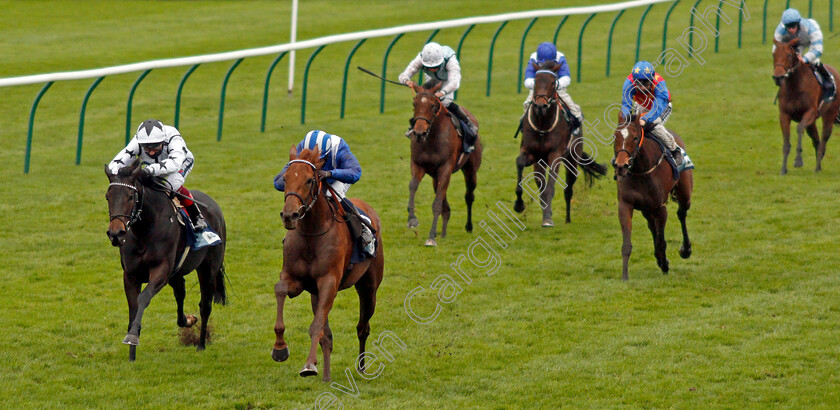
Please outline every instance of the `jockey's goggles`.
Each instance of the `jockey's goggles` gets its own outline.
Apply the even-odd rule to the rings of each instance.
[[[163,142],[158,142],[160,143],[142,144],[141,143],[141,147],[146,151],[159,151],[161,150],[163,146]]]
[[[799,23],[797,22],[793,23],[789,23],[784,25],[785,29],[790,29],[797,28],[799,25]]]

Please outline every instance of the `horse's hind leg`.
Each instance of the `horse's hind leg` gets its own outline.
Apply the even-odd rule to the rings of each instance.
[[[817,148],[817,160],[816,171],[821,171],[821,162],[825,154],[827,143],[831,135],[833,129],[834,123],[834,116],[827,115],[823,117],[822,128],[822,134],[820,142]],[[833,113],[833,111],[829,111]]]
[[[780,113],[780,126],[782,131],[783,141],[783,161],[780,173],[784,176],[787,172],[787,162],[791,147],[790,140],[790,126],[791,120],[790,116],[784,113]]]
[[[328,317],[324,325],[323,332],[324,330],[324,335],[319,342],[321,347],[324,360],[324,370],[323,381],[328,383],[331,379],[330,368],[330,358],[333,347],[333,335],[329,326]],[[318,295],[314,292],[311,296],[311,305],[313,314],[317,314],[318,299]]]
[[[366,341],[370,334],[370,320],[375,311],[376,301],[376,293],[378,285],[373,279],[373,275],[370,270],[356,283],[355,288],[359,297],[360,307],[360,311],[359,320],[357,326],[357,334],[359,342],[359,351],[360,359],[358,363],[358,373],[365,374],[366,367],[364,361],[364,354],[366,350]]]
[[[442,206],[442,210],[441,214],[442,218],[441,239],[446,237],[448,223],[451,215],[451,210],[450,205],[446,197],[444,195]]]
[[[623,282],[628,280],[628,270],[629,260],[632,250],[631,236],[632,230],[632,217],[633,209],[630,204],[623,202],[619,202],[618,213],[619,221],[621,226],[623,241],[621,251],[623,263],[622,278]]]
[[[580,172],[577,169],[577,164],[570,157],[568,161],[563,161],[564,166],[566,169],[566,186],[564,189],[564,196],[566,208],[566,223],[570,223],[571,200],[573,196],[573,187]]]
[[[676,188],[675,196],[676,196],[679,206],[677,213],[681,226],[683,241],[678,254],[684,259],[689,258],[692,252],[691,244],[687,230],[686,221],[687,213],[691,206],[691,196],[693,180],[691,171],[684,171]]]
[[[429,233],[429,237],[425,243],[426,246],[437,246],[435,239],[438,219],[443,211],[443,204],[451,177],[451,167],[446,167],[438,170],[438,174],[433,179],[433,184],[436,193],[432,208],[433,208],[433,219]]]
[[[654,237],[655,253],[658,265],[664,274],[667,274],[669,270],[669,263],[666,252],[667,244],[664,237],[665,226],[667,221],[667,206],[662,206],[650,213],[650,217],[648,220],[652,233]],[[653,226],[651,226],[651,222],[653,222]]]
[[[177,325],[180,327],[190,327],[198,320],[192,314],[189,317],[185,316],[183,307],[185,296],[185,278],[182,276],[177,276],[170,279],[169,283],[173,290],[173,293],[176,301],[177,309]]]
[[[523,189],[521,185],[523,169],[528,165],[528,159],[525,153],[521,151],[519,155],[516,160],[517,174],[517,183],[515,193],[516,191],[517,198],[514,205],[514,210],[519,213],[524,212],[525,206],[522,197]]]
[[[802,167],[804,163],[801,155],[802,151],[802,138],[805,130],[813,126],[816,120],[818,114],[815,108],[806,112],[797,126],[797,138],[798,136],[796,155],[794,167]],[[812,139],[816,137],[811,136]]]
[[[811,139],[812,140],[812,144],[815,150],[816,163],[815,172],[819,172],[821,170],[819,150],[820,145],[820,141],[819,134],[817,129],[816,122],[814,122],[807,127],[806,131]]]
[[[124,273],[124,287],[129,309],[129,324],[128,322],[127,332],[130,332],[132,324],[136,316],[138,308],[138,296],[140,292],[141,285],[135,276]],[[129,361],[135,361],[136,356],[136,346],[134,345],[130,346]],[[138,327],[138,338],[140,329]]]
[[[466,232],[472,232],[473,228],[472,221],[472,206],[474,202],[475,196],[474,192],[477,186],[477,167],[474,159],[470,159],[462,170],[464,176],[466,189],[464,196],[467,208],[467,221],[465,226]]]

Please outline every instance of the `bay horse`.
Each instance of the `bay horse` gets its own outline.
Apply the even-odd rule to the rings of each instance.
[[[168,284],[172,287],[177,305],[177,326],[190,328],[197,320],[194,315],[184,316],[183,305],[186,292],[184,276],[195,270],[198,276],[201,295],[200,304],[201,326],[198,352],[205,349],[208,320],[212,310],[211,302],[226,304],[226,298],[224,259],[226,238],[225,222],[220,206],[210,197],[197,189],[191,191],[207,222],[219,235],[221,243],[196,250],[190,250],[184,259],[183,254],[187,244],[187,239],[167,190],[156,185],[154,178],[143,173],[138,161],[131,166],[122,168],[116,175],[112,175],[106,164],[105,170],[110,183],[106,193],[109,208],[110,222],[106,233],[113,246],[119,247],[123,273],[124,289],[129,309],[128,333],[122,343],[130,345],[129,360],[134,361],[140,333],[142,316],[154,296]],[[148,284],[141,292],[142,283]]]
[[[650,138],[645,138],[645,132],[639,121],[639,116],[634,114],[628,119],[619,113],[619,125],[614,134],[614,164],[617,183],[618,201],[618,215],[623,237],[621,253],[623,258],[622,280],[628,280],[628,263],[632,249],[631,238],[633,210],[640,210],[647,222],[653,237],[657,264],[665,275],[669,270],[669,262],[666,255],[665,226],[667,219],[667,203],[669,196],[679,204],[677,214],[681,224],[683,239],[679,254],[685,260],[693,253],[686,226],[687,212],[691,205],[691,196],[693,189],[693,170],[682,170],[678,181],[674,181],[672,170],[665,159],[665,154],[658,143]],[[685,144],[677,134],[669,130],[680,147],[685,148]]]
[[[822,88],[816,79],[811,67],[803,62],[796,49],[800,39],[796,38],[788,42],[774,41],[775,47],[773,53],[774,71],[773,78],[779,89],[779,119],[783,137],[783,163],[781,169],[781,175],[787,174],[787,161],[791,146],[790,141],[790,120],[799,122],[796,128],[798,139],[794,167],[802,167],[802,136],[806,130],[811,140],[816,152],[816,163],[815,172],[821,171],[821,162],[825,154],[827,142],[831,135],[835,120],[840,112],[840,95],[836,95],[834,100],[828,104],[821,103]],[[825,65],[826,69],[834,76],[836,90],[840,91],[840,75],[835,68]],[[822,136],[818,134],[816,123],[817,118],[822,118]]]
[[[483,147],[479,136],[476,137],[475,148],[470,154],[464,154],[461,140],[446,108],[435,94],[443,86],[442,82],[432,87],[413,85],[415,95],[413,100],[414,110],[412,119],[411,160],[411,180],[409,184],[408,219],[408,228],[414,228],[420,225],[415,215],[415,195],[423,175],[429,174],[432,178],[435,197],[432,207],[433,211],[433,222],[425,246],[436,246],[436,235],[438,218],[442,215],[441,238],[445,238],[450,214],[450,207],[446,195],[452,174],[459,170],[463,172],[466,185],[465,199],[467,206],[467,221],[465,226],[466,232],[472,232],[472,220],[471,215],[477,181],[477,173],[481,164]],[[462,107],[471,120],[478,126],[477,120],[467,109]]]
[[[543,207],[542,227],[553,227],[551,203],[555,192],[555,176],[559,175],[560,166],[565,164],[566,178],[563,182],[566,207],[566,223],[570,223],[570,205],[573,194],[573,186],[579,174],[578,168],[579,164],[591,186],[593,178],[600,178],[606,174],[606,166],[598,163],[583,151],[583,139],[581,135],[571,136],[571,125],[565,115],[555,86],[557,62],[550,60],[540,65],[532,63],[535,70],[533,102],[529,104],[522,125],[522,138],[520,146],[520,153],[516,160],[517,172],[516,200],[514,210],[521,213],[526,208],[522,199],[523,189],[521,185],[523,168],[533,165],[539,178],[536,182],[542,190],[540,194]],[[544,181],[543,178],[547,170],[548,176]]]
[[[333,197],[326,197],[328,186],[317,175],[324,163],[317,150],[304,149],[298,157],[296,148],[292,147],[289,166],[283,177],[285,181],[285,202],[281,217],[288,232],[283,244],[283,263],[279,280],[274,287],[277,304],[277,317],[274,329],[276,338],[271,355],[275,361],[281,362],[289,359],[289,349],[284,337],[285,327],[283,312],[286,297],[293,298],[305,290],[311,294],[311,305],[314,317],[309,329],[311,344],[306,362],[300,373],[302,377],[317,375],[317,345],[321,346],[324,362],[324,381],[330,381],[330,356],[333,346],[333,338],[328,321],[328,316],[338,291],[354,286],[359,296],[360,306],[360,316],[357,326],[360,355],[365,352],[365,345],[370,332],[370,320],[375,310],[377,290],[383,278],[384,260],[380,219],[372,207],[360,199],[351,199],[354,205],[369,217],[375,230],[376,245],[375,256],[355,264],[350,264],[354,245],[348,226],[341,216],[342,208]],[[359,369],[364,370],[364,357],[360,356]]]

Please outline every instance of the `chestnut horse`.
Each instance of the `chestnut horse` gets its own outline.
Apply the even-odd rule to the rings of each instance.
[[[774,41],[775,47],[773,52],[774,68],[773,78],[777,86],[780,86],[779,95],[779,119],[783,136],[783,160],[781,175],[787,174],[787,161],[790,150],[790,120],[799,122],[796,129],[798,136],[796,156],[794,163],[794,167],[802,167],[802,133],[806,131],[812,140],[816,155],[815,173],[821,171],[821,162],[825,154],[827,142],[831,135],[834,122],[840,112],[840,98],[836,97],[830,104],[821,103],[822,89],[809,65],[803,63],[802,58],[795,49],[800,39],[795,38],[787,43]],[[826,65],[826,69],[834,76],[836,90],[840,90],[840,75],[833,67]],[[817,118],[822,118],[822,137],[818,134],[816,123]]]
[[[628,280],[628,263],[632,248],[631,240],[632,216],[634,209],[641,211],[653,236],[657,264],[665,275],[669,270],[669,262],[666,255],[666,243],[664,235],[667,213],[666,206],[669,196],[680,204],[677,213],[682,229],[683,241],[679,253],[682,258],[687,259],[691,254],[691,246],[686,227],[686,216],[691,204],[691,196],[693,188],[693,170],[682,170],[678,181],[674,181],[672,171],[659,144],[650,138],[645,138],[645,133],[638,116],[632,115],[629,120],[619,115],[619,126],[615,132],[613,164],[615,168],[618,196],[618,215],[623,237],[622,253],[623,261],[622,280]],[[669,130],[679,146],[685,148],[685,144],[677,134]]]
[[[226,237],[226,228],[224,218],[218,204],[200,190],[191,191],[207,222],[219,235],[221,243],[191,251],[182,259],[187,240],[168,192],[155,185],[153,178],[143,173],[138,161],[131,166],[123,168],[114,176],[106,165],[105,170],[110,182],[106,195],[109,209],[110,221],[107,234],[113,246],[120,248],[121,264],[123,268],[124,289],[129,307],[128,333],[122,343],[130,344],[129,359],[134,362],[141,328],[141,319],[152,298],[167,284],[172,286],[177,305],[177,326],[190,328],[197,320],[194,315],[184,316],[183,305],[186,291],[184,276],[195,270],[198,276],[201,294],[200,304],[201,327],[198,351],[205,349],[208,320],[212,310],[212,302],[225,304],[226,298],[224,260]],[[141,283],[149,283],[141,293]]]
[[[522,138],[520,148],[520,155],[516,158],[517,174],[516,201],[513,209],[518,212],[523,212],[525,207],[522,197],[523,189],[521,185],[523,169],[532,164],[539,178],[536,182],[543,189],[540,195],[543,208],[542,227],[553,227],[551,203],[555,192],[555,175],[558,175],[561,164],[565,165],[567,179],[563,182],[566,207],[566,223],[570,223],[570,204],[573,193],[573,186],[579,174],[578,165],[582,167],[588,180],[592,183],[593,177],[600,178],[606,174],[606,167],[595,162],[583,149],[583,139],[581,135],[571,136],[571,127],[565,115],[555,87],[557,62],[550,60],[541,66],[531,63],[536,71],[533,102],[528,106],[522,125]],[[543,181],[546,170],[550,175]]]
[[[383,278],[384,260],[380,220],[372,207],[357,198],[350,200],[369,217],[375,230],[376,245],[375,256],[355,264],[350,264],[354,245],[348,226],[340,215],[343,209],[333,198],[325,196],[329,186],[319,179],[317,171],[322,168],[324,161],[316,151],[305,149],[298,155],[293,146],[290,155],[291,163],[283,177],[285,181],[285,203],[281,216],[288,232],[283,245],[283,264],[279,280],[275,286],[275,294],[277,302],[277,316],[275,327],[276,339],[271,356],[276,361],[282,362],[289,358],[289,349],[284,337],[285,328],[283,313],[285,297],[294,298],[306,289],[310,294],[314,318],[309,328],[311,343],[306,362],[300,373],[303,377],[317,375],[317,345],[321,346],[324,362],[324,381],[330,381],[330,356],[333,345],[333,338],[328,322],[328,316],[338,291],[354,286],[359,296],[360,304],[360,316],[357,328],[360,355],[365,352],[365,345],[370,332],[370,320],[375,310],[377,290]],[[360,371],[365,368],[363,355],[358,363]]]
[[[445,238],[450,214],[450,208],[446,195],[452,174],[460,169],[464,175],[466,186],[465,200],[467,205],[467,220],[465,228],[467,232],[472,232],[471,212],[474,199],[474,192],[477,185],[477,172],[481,164],[482,152],[480,137],[476,136],[475,149],[469,154],[463,154],[462,142],[446,108],[435,94],[443,85],[439,82],[436,86],[429,88],[414,86],[414,112],[412,120],[411,165],[412,178],[409,184],[408,228],[418,227],[419,223],[414,213],[414,200],[417,189],[424,175],[429,174],[433,179],[433,187],[436,195],[433,204],[433,220],[426,246],[436,246],[435,238],[438,218],[443,215],[441,238]],[[464,108],[474,123],[478,124],[473,115]]]

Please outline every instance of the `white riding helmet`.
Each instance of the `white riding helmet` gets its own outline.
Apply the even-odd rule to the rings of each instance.
[[[140,124],[135,135],[139,144],[143,145],[146,144],[154,144],[163,142],[166,136],[163,127],[163,123],[158,120],[151,119],[145,121]]]
[[[441,47],[438,43],[434,42],[430,42],[425,45],[421,53],[421,58],[422,64],[426,67],[436,67],[443,63],[444,59],[443,55],[443,51]]]

